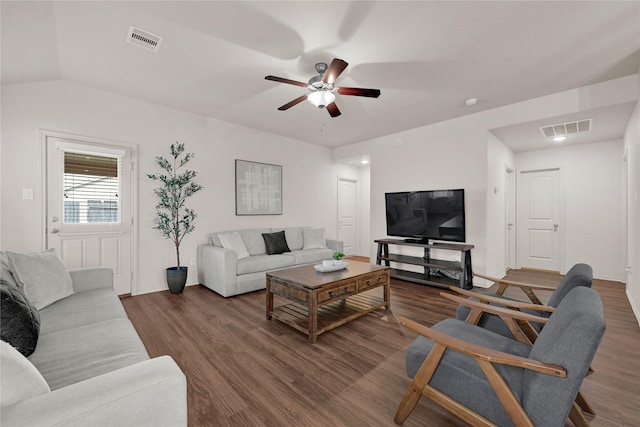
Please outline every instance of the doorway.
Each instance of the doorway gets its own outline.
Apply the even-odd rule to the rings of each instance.
[[[547,170],[525,171],[520,173],[519,180],[517,227],[518,231],[517,247],[518,261],[520,267],[553,271],[560,271],[561,263],[561,229],[561,210],[560,169],[549,169]]]
[[[44,205],[46,222],[45,233],[45,245],[47,249],[55,248],[67,269],[94,267],[108,267],[113,270],[114,288],[118,295],[131,293],[134,289],[135,240],[134,226],[135,201],[134,196],[135,150],[132,146],[113,143],[98,142],[88,138],[46,133],[43,137],[46,156],[46,201]]]
[[[358,227],[357,223],[358,203],[358,181],[339,177],[338,180],[338,214],[337,239],[343,241],[344,248],[343,251],[346,256],[357,255],[359,250],[358,243]]]

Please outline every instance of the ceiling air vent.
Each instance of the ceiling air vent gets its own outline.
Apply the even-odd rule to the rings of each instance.
[[[567,136],[573,134],[588,132],[592,129],[592,125],[593,119],[586,119],[583,120],[552,125],[540,127],[540,129],[544,137],[551,138],[558,136]]]
[[[134,45],[144,48],[153,52],[157,52],[163,40],[163,38],[133,26],[130,26],[127,38],[127,42]]]

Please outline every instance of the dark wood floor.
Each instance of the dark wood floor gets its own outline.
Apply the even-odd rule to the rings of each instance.
[[[456,306],[440,296],[440,289],[393,280],[391,309],[378,311],[321,335],[316,345],[309,344],[305,336],[278,321],[266,321],[264,290],[226,299],[202,286],[189,286],[183,294],[173,295],[167,291],[125,298],[122,302],[151,356],[170,354],[186,374],[188,382],[189,426],[394,426],[393,416],[409,382],[404,369],[405,351],[416,335],[398,325],[397,316],[406,316],[429,326],[454,314]],[[640,329],[627,300],[623,284],[596,280],[593,285],[604,301],[607,330],[593,365],[596,372],[586,378],[581,390],[598,413],[591,426],[640,426]],[[423,398],[404,426],[459,426],[465,423]],[[510,271],[507,277],[517,280],[553,285],[560,281],[557,274],[526,271]]]

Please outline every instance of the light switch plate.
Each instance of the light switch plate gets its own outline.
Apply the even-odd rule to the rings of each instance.
[[[33,189],[22,189],[22,196],[23,200],[32,200],[33,198]]]

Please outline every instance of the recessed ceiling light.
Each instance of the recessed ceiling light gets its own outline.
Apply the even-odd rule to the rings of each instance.
[[[561,142],[565,140],[566,140],[566,136],[557,136],[553,138],[553,141],[556,142]]]
[[[477,98],[470,98],[465,101],[466,106],[472,106],[477,104],[478,100]]]
[[[369,162],[368,160],[364,159],[362,161],[361,159],[361,164],[368,164]]]

